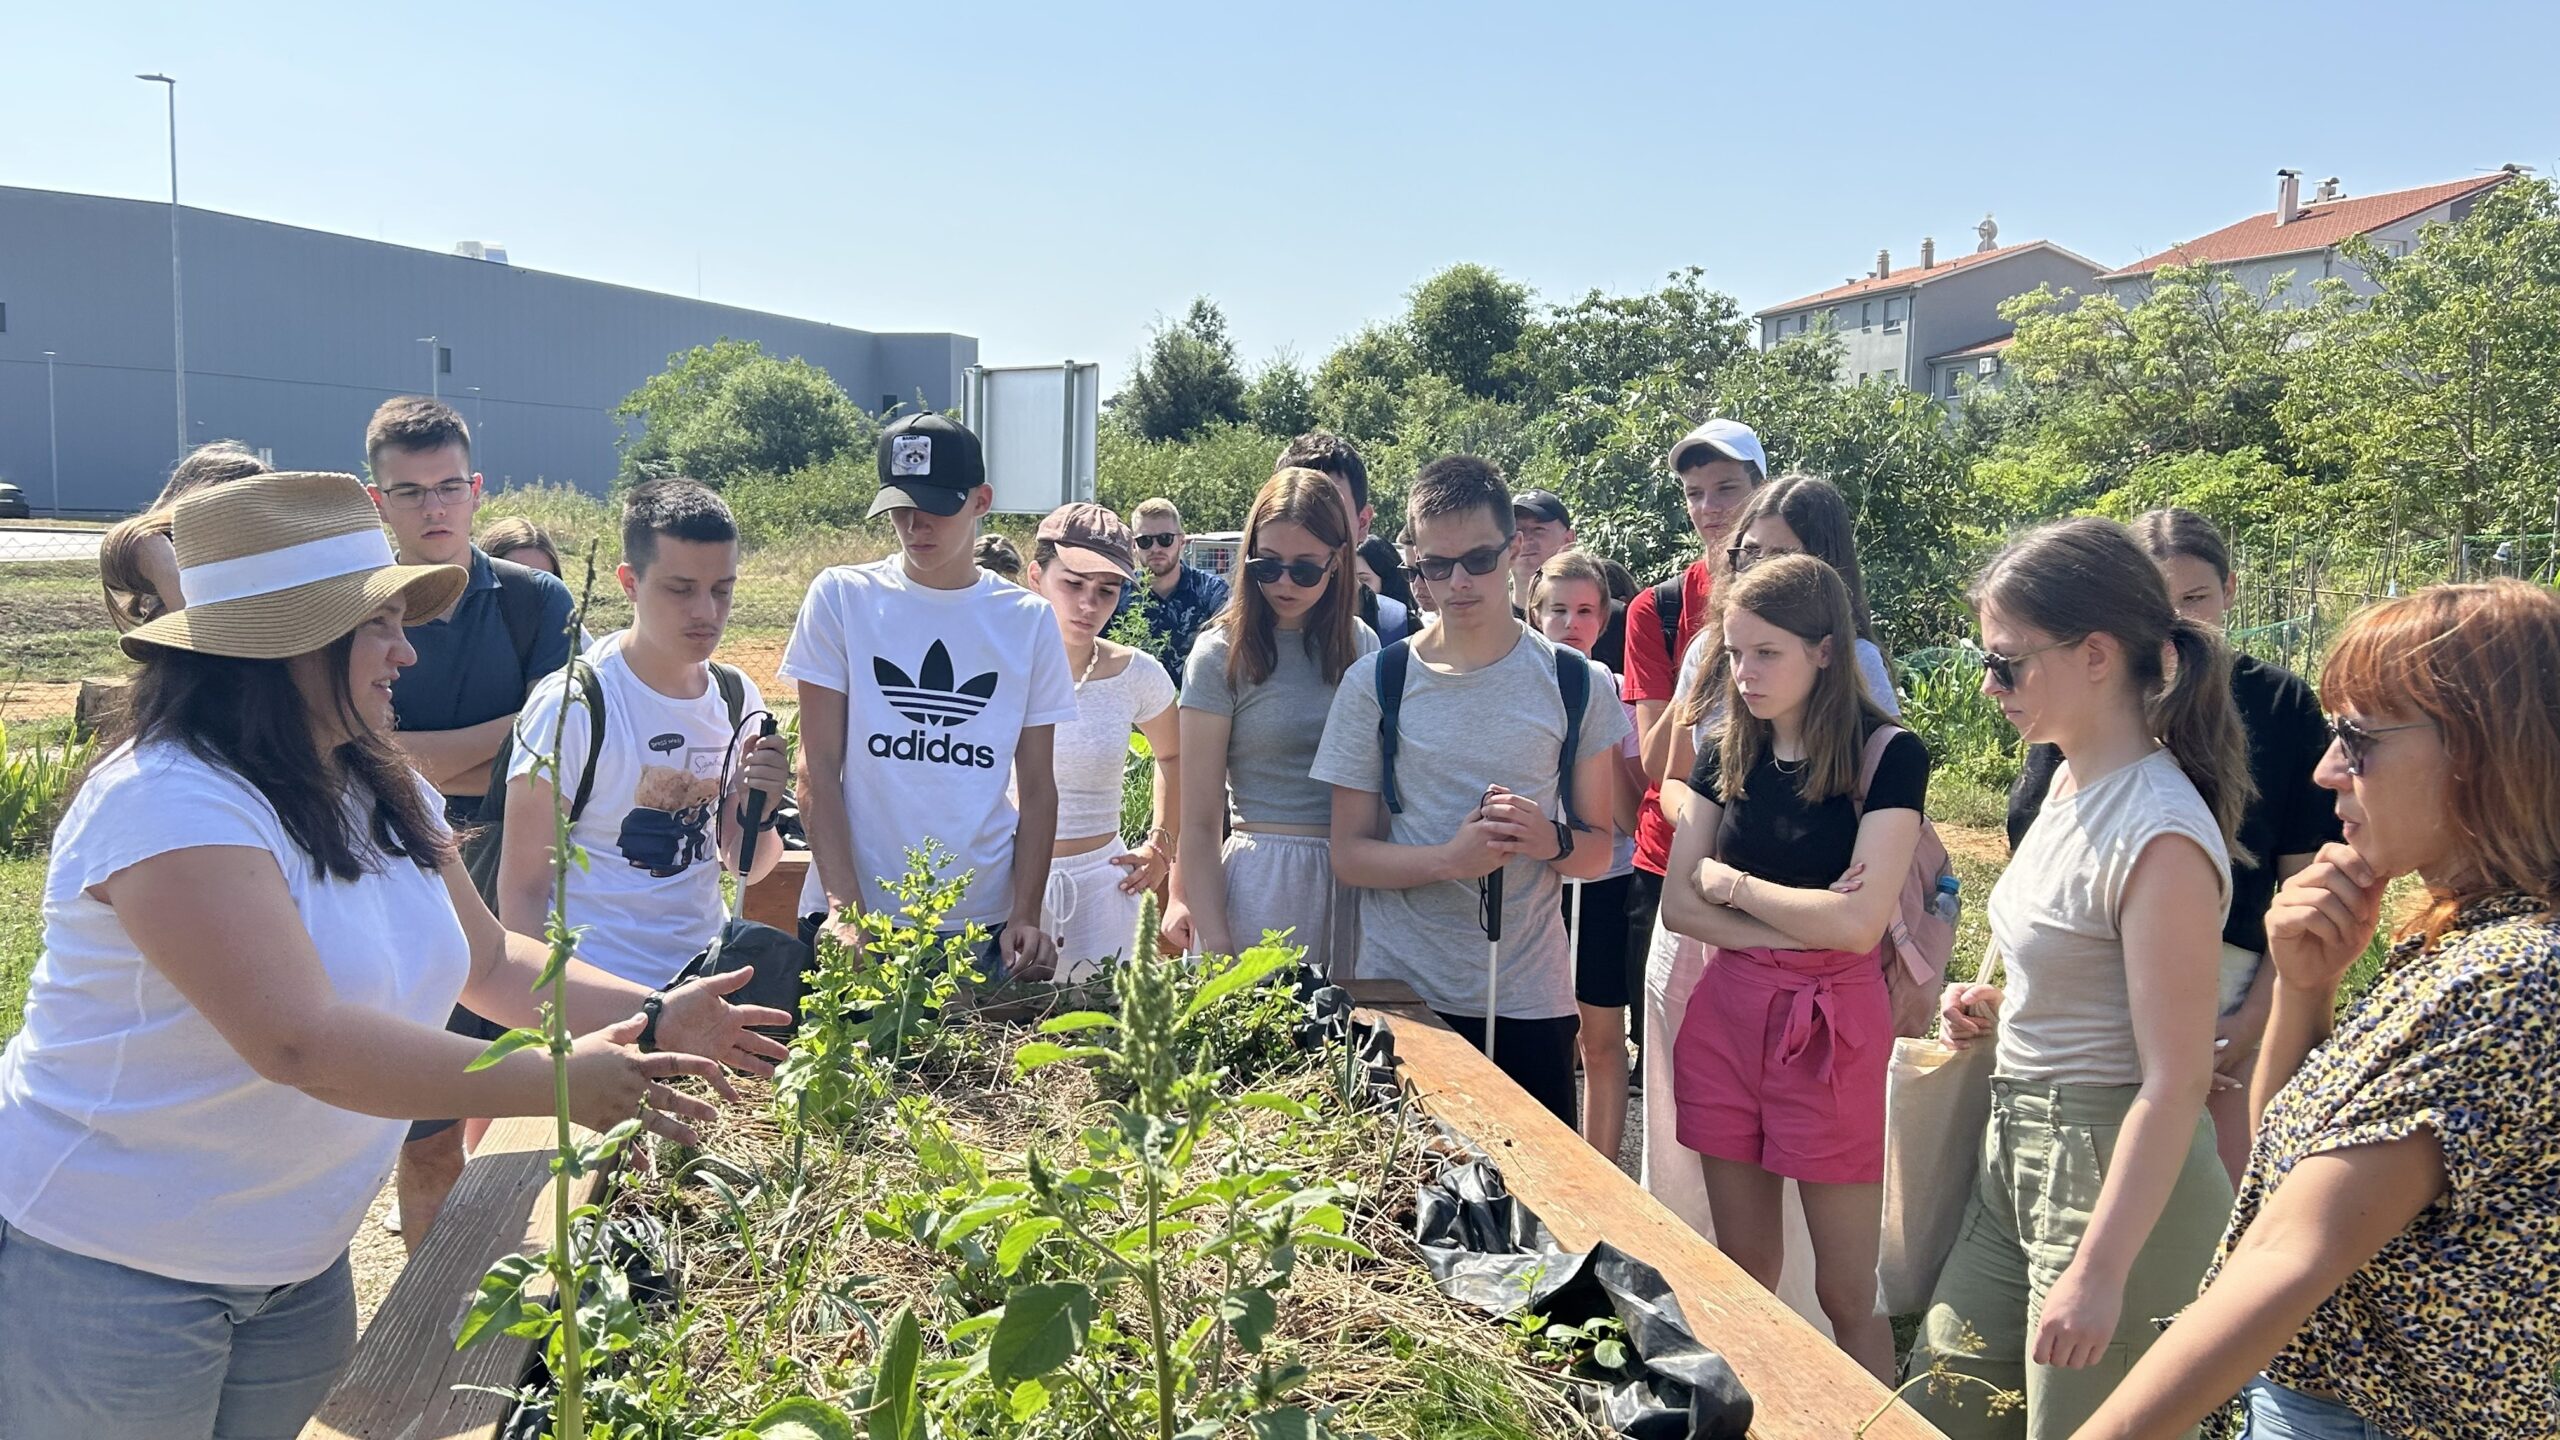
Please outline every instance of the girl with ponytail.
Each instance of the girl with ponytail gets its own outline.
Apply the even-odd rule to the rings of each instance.
[[[2184,1306],[2211,1259],[2233,1198],[2205,1106],[2214,1075],[2217,978],[2237,828],[2252,796],[2245,737],[2231,703],[2228,661],[2216,630],[2176,613],[2157,565],[2121,524],[2085,517],[2043,527],[2010,544],[1985,567],[1970,596],[1983,640],[1983,689],[2029,742],[2056,745],[2062,758],[2043,811],[1990,897],[1991,943],[2007,983],[1949,985],[1944,1003],[1945,1036],[1956,1045],[1997,1044],[1992,1117],[1965,1222],[1940,1278],[1911,1362],[1915,1373],[1941,1363],[2027,1397],[2024,1416],[1991,1417],[1969,1386],[1911,1398],[1951,1438],[2070,1435],[2102,1405],[2128,1365],[2158,1338],[2153,1321]]]

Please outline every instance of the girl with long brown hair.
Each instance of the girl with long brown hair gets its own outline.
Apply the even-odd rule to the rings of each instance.
[[[184,606],[177,583],[178,568],[171,538],[176,504],[188,494],[207,486],[267,473],[270,468],[238,440],[221,440],[198,446],[181,459],[156,499],[141,513],[113,525],[101,539],[99,554],[101,582],[112,621],[120,632]]]
[[[2228,661],[2216,630],[2175,612],[2158,568],[2122,524],[2084,517],[2035,529],[1997,554],[1971,593],[1982,639],[1983,688],[2029,743],[2054,743],[2063,756],[2049,799],[1989,900],[1992,945],[2007,985],[1949,985],[1941,1014],[1951,1043],[1997,1043],[1992,1116],[1959,1238],[1941,1273],[1911,1363],[1916,1371],[1942,1364],[2026,1396],[2024,1411],[1993,1416],[1970,1386],[1911,1398],[1950,1437],[2064,1437],[2099,1408],[2131,1360],[2157,1339],[2153,1320],[2182,1306],[2210,1258],[2232,1197],[2205,1104],[2213,1074],[2217,979],[2235,830],[2252,794],[2244,737],[2230,699]]]
[[[1333,882],[1330,859],[1331,788],[1308,775],[1335,691],[1352,660],[1379,647],[1376,635],[1359,621],[1353,523],[1330,475],[1292,467],[1276,473],[1255,498],[1243,534],[1239,572],[1226,610],[1199,636],[1188,659],[1180,698],[1181,808],[1175,871],[1164,926],[1167,941],[1203,953],[1227,953],[1259,941],[1266,930],[1286,930],[1318,969],[1352,964],[1357,951],[1351,897]]]
[[[2560,594],[2512,580],[2431,588],[2368,609],[2347,624],[2321,678],[2335,738],[2315,775],[2337,798],[2345,835],[2284,884],[2266,918],[2276,997],[2251,1089],[2261,1134],[2207,1286],[2080,1435],[2124,1439],[2181,1434],[2238,1389],[2247,1403],[2247,1436],[2537,1436],[2555,1432],[2553,1375],[2560,1372],[2560,1166],[2560,1068],[2553,1065],[2560,1026]],[[2371,991],[2341,1016],[2339,990],[2379,927],[2387,883],[2414,874],[2424,887]]]
[[[1892,877],[1908,871],[1918,842],[1930,762],[1919,738],[1901,730],[1866,696],[1852,657],[1856,623],[1843,578],[1810,555],[1768,558],[1737,577],[1720,597],[1726,716],[1719,745],[1702,753],[1687,782],[1692,795],[1678,821],[1661,910],[1665,925],[1712,948],[1671,1051],[1680,1148],[1698,1155],[1718,1246],[1774,1293],[1784,1270],[1786,1181],[1796,1181],[1813,1246],[1816,1297],[1839,1346],[1882,1379],[1893,1365],[1892,1330],[1875,1305],[1884,1155],[1885,1074],[1895,1030],[1879,951],[1899,897],[1899,884],[1833,888],[1855,869]]]

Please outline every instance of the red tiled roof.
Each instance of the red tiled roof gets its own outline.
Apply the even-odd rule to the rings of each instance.
[[[1977,251],[1946,258],[1925,269],[1915,264],[1896,269],[1888,277],[1863,279],[1755,312],[1755,319],[1854,297],[1903,290],[1983,263],[2009,257],[2031,249],[2050,246],[2048,241],[2036,241],[2001,247],[1988,251]]]
[[[2204,263],[2225,264],[2273,256],[2320,250],[2488,188],[2510,178],[2508,172],[2495,172],[2461,181],[2303,206],[2295,221],[2278,227],[2272,209],[2156,254],[2101,277],[2115,279],[2140,276],[2166,266]]]
[[[1929,362],[1935,362],[1976,357],[1998,353],[2010,347],[2016,340],[2013,333],[1928,357]]]

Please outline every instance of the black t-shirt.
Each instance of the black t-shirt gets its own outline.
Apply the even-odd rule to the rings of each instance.
[[[1860,814],[1853,795],[1846,793],[1808,804],[1798,792],[1801,764],[1786,764],[1764,754],[1738,795],[1722,808],[1717,855],[1729,866],[1777,885],[1813,889],[1827,887],[1849,868],[1854,856]],[[1867,809],[1924,809],[1931,760],[1918,736],[1904,730],[1887,743],[1868,794]],[[1688,782],[1698,794],[1714,802],[1720,774],[1720,748],[1702,747]]]
[[[2265,916],[2277,885],[2272,863],[2277,856],[2314,853],[2324,844],[2341,838],[2333,794],[2313,783],[2312,776],[2330,743],[2325,720],[2312,687],[2288,670],[2244,654],[2235,657],[2231,680],[2234,704],[2248,737],[2249,769],[2259,794],[2244,815],[2237,838],[2256,863],[2232,865],[2232,905],[2222,936],[2230,945],[2259,954],[2266,949]],[[2028,749],[2025,766],[2010,798],[2007,829],[2013,852],[2037,816],[2062,759],[2056,747],[2039,745]]]
[[[1625,603],[1612,601],[1609,616],[1604,628],[1592,646],[1589,657],[1602,663],[1614,674],[1624,675],[1625,618],[1626,608]]]

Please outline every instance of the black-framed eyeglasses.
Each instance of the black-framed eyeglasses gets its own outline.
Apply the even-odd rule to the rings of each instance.
[[[410,510],[422,508],[430,498],[443,507],[464,503],[472,492],[471,480],[457,478],[441,482],[431,487],[403,485],[383,489],[379,492],[387,504],[395,508]]]
[[[1284,575],[1294,585],[1303,589],[1313,589],[1323,584],[1330,571],[1330,563],[1307,560],[1283,561],[1275,557],[1253,557],[1245,562],[1244,571],[1257,584],[1269,585],[1278,582]]]
[[[2056,642],[2014,655],[2005,655],[1985,649],[1976,651],[1976,659],[1997,689],[2011,692],[2016,687],[2016,666],[2025,660],[2044,653],[2078,644],[2078,639]]]
[[[1455,558],[1426,555],[1418,555],[1409,572],[1433,583],[1444,582],[1461,566],[1471,575],[1480,576],[1492,573],[1504,563],[1509,547],[1508,541],[1501,544],[1479,547]]]
[[[1803,553],[1799,551],[1767,549],[1755,542],[1738,542],[1728,547],[1728,557],[1730,568],[1736,575],[1746,572],[1763,559],[1781,555]]]
[[[2436,722],[2429,720],[2389,726],[2367,726],[2350,717],[2332,714],[2324,716],[2332,740],[2343,750],[2349,775],[2359,778],[2364,776],[2377,737],[2401,731],[2433,727]]]
[[[1159,548],[1169,548],[1175,546],[1181,539],[1179,532],[1158,534],[1138,534],[1133,537],[1134,544],[1141,551]]]

